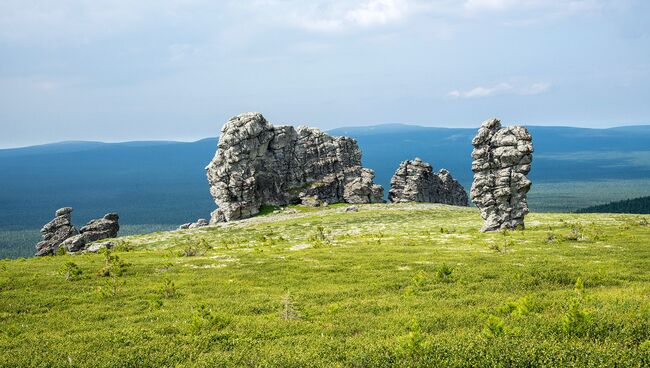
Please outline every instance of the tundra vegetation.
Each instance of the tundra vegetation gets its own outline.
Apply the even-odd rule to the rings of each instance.
[[[647,215],[529,213],[525,230],[479,233],[482,221],[476,209],[429,204],[358,205],[358,212],[345,212],[345,204],[318,208],[295,207],[297,213],[282,211],[213,227],[122,237],[117,248],[97,254],[67,255],[0,261],[0,367],[44,366],[55,367],[268,366],[296,367],[345,366],[544,366],[642,367],[650,365],[650,228]]]

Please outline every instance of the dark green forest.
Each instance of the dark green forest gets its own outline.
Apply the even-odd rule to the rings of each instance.
[[[620,213],[643,214],[650,214],[650,196],[643,197],[611,202],[606,204],[598,205],[580,209],[575,212],[580,213]]]

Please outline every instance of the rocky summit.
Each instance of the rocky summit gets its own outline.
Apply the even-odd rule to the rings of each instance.
[[[467,193],[461,184],[451,176],[451,174],[445,169],[440,170],[438,173],[434,173],[430,164],[423,161],[419,158],[415,158],[417,159],[404,161],[399,166],[391,180],[391,188],[389,192],[389,200],[392,202],[421,202],[440,203],[459,206],[468,206],[468,197]]]
[[[361,152],[355,140],[347,137],[333,137],[315,128],[286,126],[273,126],[259,113],[244,113],[230,119],[222,129],[215,157],[206,168],[211,193],[218,207],[212,214],[211,223],[235,220],[252,216],[258,213],[261,205],[278,205],[299,204],[315,206],[327,203],[373,203],[382,201],[383,188],[373,182],[374,171],[361,167]]]
[[[55,218],[41,228],[42,240],[36,246],[36,256],[52,255],[56,252],[63,241],[72,236],[78,234],[77,229],[71,224],[71,214],[73,209],[69,207],[65,207],[57,210],[55,213]]]
[[[472,201],[480,210],[484,223],[481,231],[492,231],[505,228],[512,229],[524,226],[524,217],[529,212],[526,197],[532,183],[526,176],[531,168],[533,148],[532,138],[527,129],[521,126],[513,126],[502,128],[500,121],[496,119],[491,119],[483,122],[472,142],[474,148],[472,154],[472,170],[474,174],[474,179],[471,190]]]

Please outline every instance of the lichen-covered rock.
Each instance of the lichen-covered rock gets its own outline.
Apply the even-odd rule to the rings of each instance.
[[[194,223],[190,224],[188,228],[191,229],[197,228],[204,227],[209,225],[209,222],[205,219],[199,219]]]
[[[41,228],[42,240],[36,246],[36,256],[54,255],[57,252],[61,244],[67,239],[78,234],[77,229],[71,224],[71,214],[73,209],[69,207],[65,207],[57,210],[55,213],[55,218]]]
[[[523,227],[525,214],[529,213],[526,196],[531,186],[531,181],[525,176],[530,172],[533,152],[532,138],[527,129],[521,126],[514,126],[502,128],[499,120],[493,119],[483,122],[472,142],[474,149],[472,153],[472,170],[474,174],[474,179],[471,190],[472,201],[480,209],[484,224],[482,231],[492,231],[505,228],[512,229]]]
[[[92,220],[79,230],[79,234],[66,239],[61,245],[63,247],[69,252],[77,252],[86,249],[87,245],[93,242],[104,239],[117,237],[119,229],[119,216],[115,213],[108,213],[103,218]]]
[[[107,241],[109,242],[96,242],[89,245],[85,248],[85,252],[92,253],[97,253],[102,249],[109,249],[113,248],[117,245],[113,242]]]
[[[211,223],[235,220],[252,216],[258,213],[261,205],[273,205],[278,206],[292,204],[317,205],[327,202],[369,203],[382,201],[383,188],[373,183],[374,171],[361,167],[361,153],[355,140],[347,137],[332,137],[317,129],[302,126],[296,129],[291,126],[272,126],[260,113],[245,113],[230,119],[222,129],[215,157],[206,168],[211,193],[218,207],[212,214]]]
[[[389,200],[392,202],[420,202],[439,203],[460,206],[468,206],[468,197],[467,193],[461,184],[451,176],[451,174],[445,169],[440,170],[438,173],[434,173],[430,164],[424,162],[419,158],[415,158],[417,159],[404,161],[399,166],[391,180],[391,188],[389,192]]]
[[[187,229],[193,229],[208,226],[209,222],[205,219],[198,219],[196,222],[192,223],[187,223],[180,225],[178,229],[180,230]]]

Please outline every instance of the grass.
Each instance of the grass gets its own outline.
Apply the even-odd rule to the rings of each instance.
[[[483,234],[476,231],[482,223],[475,209],[444,206],[403,204],[399,205],[361,205],[359,212],[346,213],[338,206],[289,215],[269,215],[218,227],[122,237],[122,250],[111,253],[9,260],[0,263],[0,366],[152,367],[277,366],[284,367],[381,366],[595,366],[641,367],[650,365],[650,227],[642,216],[599,214],[529,214],[526,230]],[[190,257],[182,252],[189,247],[203,250]],[[118,272],[101,273],[107,267]]]

